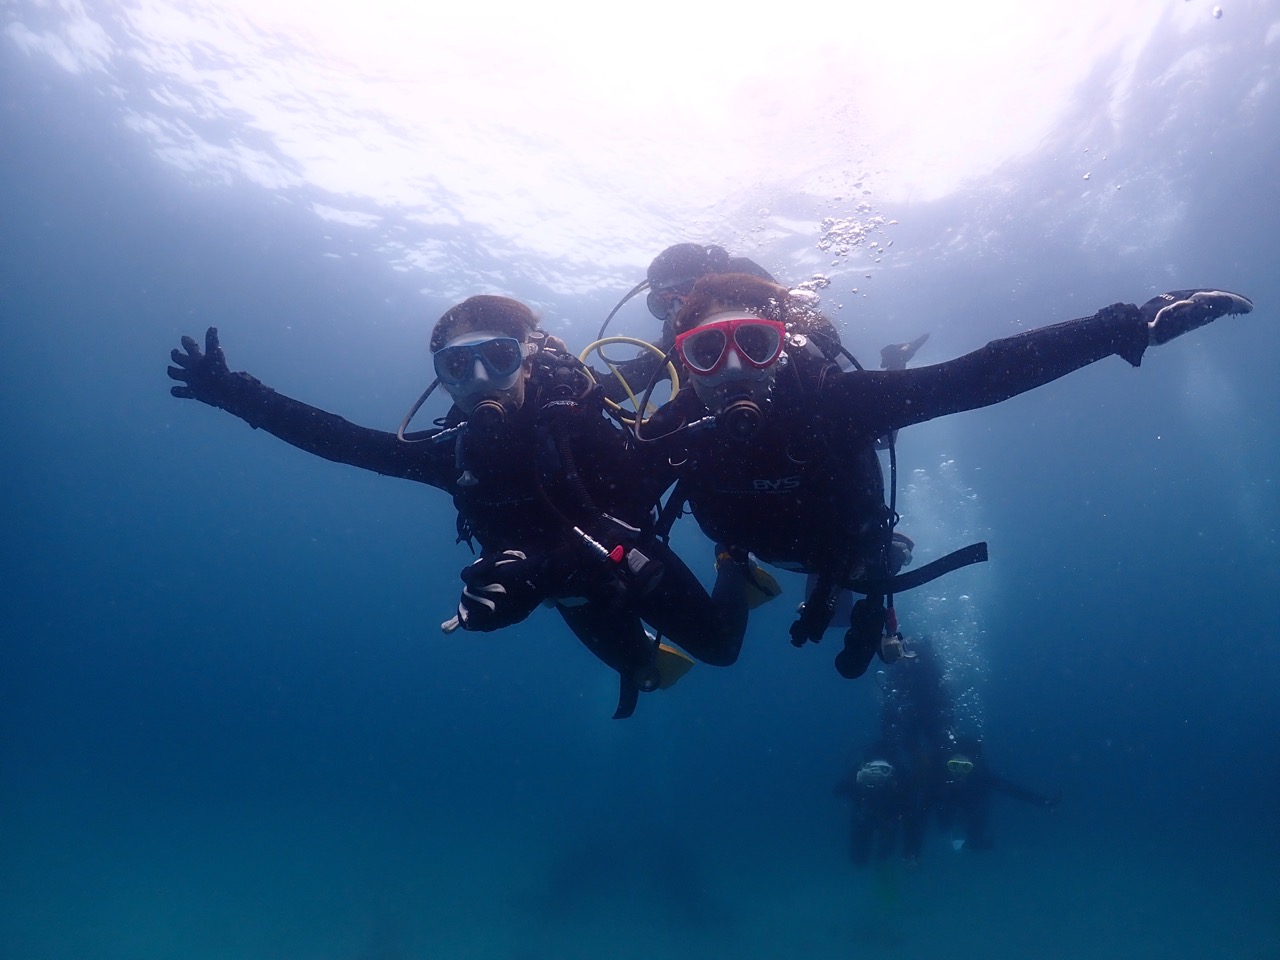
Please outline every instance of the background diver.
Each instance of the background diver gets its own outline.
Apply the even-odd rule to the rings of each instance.
[[[952,751],[942,756],[932,772],[932,783],[925,788],[932,790],[931,804],[936,812],[939,826],[951,835],[952,849],[989,850],[994,844],[989,831],[990,810],[993,797],[998,793],[1046,810],[1055,810],[1062,797],[1061,791],[1050,796],[1012,782],[994,773],[987,763],[982,743],[977,737],[958,737]]]
[[[849,852],[854,865],[861,867],[871,864],[886,865],[897,850],[908,864],[917,864],[921,857],[927,819],[926,794],[920,781],[925,771],[916,767],[888,741],[878,739],[867,745],[856,769],[836,785],[834,793],[850,801]]]

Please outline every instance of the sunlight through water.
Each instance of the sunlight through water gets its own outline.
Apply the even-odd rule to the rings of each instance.
[[[939,198],[1031,150],[1047,135],[1084,79],[1104,68],[1111,97],[1099,110],[1122,113],[1132,67],[1155,26],[1172,19],[1179,30],[1205,29],[1210,16],[1202,4],[1084,2],[1043,6],[1003,0],[977,5],[931,2],[788,5],[784,16],[726,15],[696,5],[659,2],[605,17],[598,5],[579,2],[442,6],[390,0],[358,4],[288,0],[139,0],[123,3],[67,0],[17,5],[5,29],[18,48],[95,80],[160,156],[198,180],[249,184],[305,195],[325,221],[378,232],[386,256],[403,267],[435,272],[458,258],[456,234],[467,224],[481,225],[496,256],[561,261],[610,275],[645,261],[674,234],[765,244],[791,235],[818,242],[824,202],[857,204],[838,211],[855,231],[890,204]]]

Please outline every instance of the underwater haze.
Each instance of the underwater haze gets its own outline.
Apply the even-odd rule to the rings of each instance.
[[[729,21],[695,4],[638,6],[613,27],[596,3],[419,12],[416,4],[15,1],[0,10],[0,316],[3,320],[3,635],[0,639],[0,957],[16,960],[525,960],[589,958],[1280,958],[1280,552],[1280,187],[1280,8],[1268,0],[1045,3],[792,5]],[[472,293],[504,293],[532,304],[549,329],[580,349],[666,245],[715,242],[817,292],[854,353],[873,362],[881,345],[931,334],[916,362],[937,363],[1007,335],[1186,286],[1236,289],[1257,305],[1148,352],[1138,370],[1113,357],[1003,404],[903,430],[898,444],[899,508],[919,565],[982,538],[992,558],[896,598],[904,632],[941,638],[971,731],[1000,774],[1063,798],[1052,813],[997,798],[991,851],[957,850],[933,829],[918,868],[857,869],[848,857],[849,808],[832,790],[878,728],[878,679],[842,680],[831,665],[841,637],[796,650],[786,635],[804,584],[783,572],[784,596],[754,612],[741,659],[729,669],[701,665],[615,722],[616,681],[546,609],[497,634],[442,634],[472,554],[455,540],[454,509],[442,492],[310,457],[216,409],[170,396],[165,368],[180,337],[218,326],[229,363],[288,395],[374,428],[392,431],[431,377],[426,337],[444,309]],[[712,576],[712,546],[686,518],[672,540],[699,575]],[[655,338],[641,297],[621,309],[610,331]]]

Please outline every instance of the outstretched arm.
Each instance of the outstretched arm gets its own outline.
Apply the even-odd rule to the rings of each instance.
[[[191,337],[182,337],[182,350],[173,350],[168,375],[181,385],[170,387],[173,397],[192,399],[220,408],[298,448],[336,462],[449,489],[453,479],[452,453],[430,443],[402,443],[395,434],[358,426],[338,416],[281,395],[245,372],[230,372],[215,327],[207,330],[204,352]]]
[[[974,352],[945,363],[915,369],[853,372],[836,379],[830,386],[837,408],[863,411],[874,435],[945,415],[994,404],[1043,385],[1110,355],[1117,355],[1137,367],[1148,344],[1160,344],[1226,314],[1249,313],[1253,303],[1236,293],[1203,290],[1174,292],[1154,298],[1140,308],[1132,304],[1114,304],[1089,317],[1061,323],[991,342]]]
[[[1105,308],[1091,317],[1070,321],[994,341],[964,356],[942,363],[919,368],[847,373],[830,385],[843,409],[861,410],[874,421],[876,434],[938,417],[994,404],[1050,382],[1105,357],[1117,354],[1137,366],[1147,345],[1147,329],[1136,306],[1119,304]]]
[[[1059,792],[1051,796],[1039,793],[1028,788],[1016,784],[993,773],[990,777],[990,782],[993,789],[1011,797],[1033,805],[1039,806],[1052,810],[1057,806],[1061,799],[1062,794]]]

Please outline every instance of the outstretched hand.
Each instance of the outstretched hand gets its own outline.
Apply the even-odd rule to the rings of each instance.
[[[455,616],[441,625],[443,632],[450,633],[459,628],[471,631],[491,631],[523,621],[543,599],[545,591],[542,586],[544,562],[539,558],[530,558],[523,551],[508,549],[496,554],[483,556],[462,571],[461,576],[465,584]]]
[[[177,349],[171,350],[171,359],[175,365],[167,368],[168,376],[183,385],[171,387],[171,394],[177,398],[194,399],[216,406],[219,400],[225,393],[231,377],[224,352],[220,345],[216,327],[208,327],[205,337],[205,348],[203,353],[195,340],[187,336],[181,337],[182,350]]]
[[[1141,316],[1147,322],[1149,345],[1159,345],[1226,315],[1246,314],[1252,311],[1253,303],[1246,297],[1229,291],[1210,289],[1189,289],[1161,294],[1147,301],[1140,309]]]
[[[881,351],[881,368],[888,370],[900,370],[904,369],[920,348],[929,338],[930,334],[928,331],[913,341],[885,346]]]

